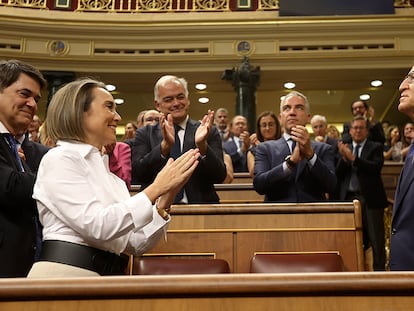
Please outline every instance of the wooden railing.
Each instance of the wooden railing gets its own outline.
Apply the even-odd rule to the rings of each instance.
[[[71,1],[66,1],[28,0],[24,1],[6,0],[0,0],[0,6],[18,7],[23,8],[58,10],[67,10],[84,12],[113,13],[148,13],[185,12],[215,12],[245,10],[243,11],[264,11],[268,10],[275,11],[279,11],[279,0],[253,0],[245,3],[235,0],[211,0],[207,1],[191,0],[182,0],[178,1],[170,0],[137,0],[133,1],[119,0],[111,0],[89,1],[85,0]],[[408,0],[394,0],[394,8],[413,8],[412,1]]]
[[[229,263],[231,271],[237,273],[249,272],[251,258],[257,252],[299,253],[308,252],[337,252],[342,257],[346,271],[364,271],[364,256],[362,244],[362,232],[361,213],[359,201],[342,203],[267,204],[226,204],[204,205],[177,205],[172,207],[172,219],[168,229],[167,240],[163,240],[146,255],[175,258],[180,257],[206,257],[224,259]]]
[[[0,279],[0,310],[7,311],[39,310],[46,311],[58,310],[63,311],[96,310],[102,311],[117,310],[132,310],[137,311],[160,310],[176,311],[195,310],[201,311],[220,310],[232,311],[257,310],[274,310],[283,311],[300,310],[319,311],[323,310],[394,311],[403,311],[410,310],[414,304],[414,272],[378,272],[342,273],[269,274],[180,275],[168,276],[138,276],[77,278],[67,279]]]

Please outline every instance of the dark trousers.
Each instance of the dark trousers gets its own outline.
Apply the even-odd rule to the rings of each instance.
[[[386,256],[385,251],[385,241],[384,218],[384,210],[380,208],[374,208],[367,206],[366,201],[361,193],[349,192],[348,193],[345,200],[351,200],[356,199],[361,202],[362,216],[363,232],[363,236],[364,250],[370,247],[371,245],[373,253],[373,269],[376,271],[384,271],[385,269]]]

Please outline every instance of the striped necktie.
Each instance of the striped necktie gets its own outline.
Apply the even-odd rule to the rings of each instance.
[[[17,147],[17,142],[15,138],[9,133],[4,133],[4,135],[6,138],[14,156],[18,164],[19,169],[22,173],[24,170],[21,158],[20,158]]]

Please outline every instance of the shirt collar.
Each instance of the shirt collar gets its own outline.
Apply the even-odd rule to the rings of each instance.
[[[10,133],[8,129],[4,126],[4,125],[0,120],[0,133]]]
[[[285,133],[283,133],[283,138],[287,141],[291,139],[291,136],[289,134]]]
[[[68,141],[58,140],[56,146],[71,147],[75,147],[77,151],[81,154],[82,157],[86,158],[89,154],[94,153],[96,152],[100,154],[100,152],[96,147],[92,146],[92,145],[77,141]]]
[[[10,132],[4,125],[0,120],[0,133],[6,134],[5,133],[11,134],[14,137]],[[25,134],[23,135],[18,138],[15,137],[17,143],[21,145],[22,144],[24,140],[26,135]]]
[[[185,120],[178,124],[177,125],[181,127],[181,130],[182,128],[185,132],[186,128],[187,122],[189,118],[188,114],[186,118],[185,119]]]
[[[362,150],[363,146],[364,148],[365,142],[368,140],[366,139],[360,143],[356,143],[355,141],[352,141],[352,146],[354,150],[356,147],[356,145],[360,145]]]

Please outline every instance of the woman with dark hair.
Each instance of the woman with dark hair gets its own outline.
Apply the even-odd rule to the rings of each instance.
[[[247,154],[247,164],[249,173],[252,178],[254,173],[255,151],[255,147],[260,143],[264,141],[277,139],[281,137],[281,127],[279,121],[274,112],[270,111],[264,111],[258,116],[256,124],[256,133],[253,133],[250,137],[251,145],[250,149]]]

